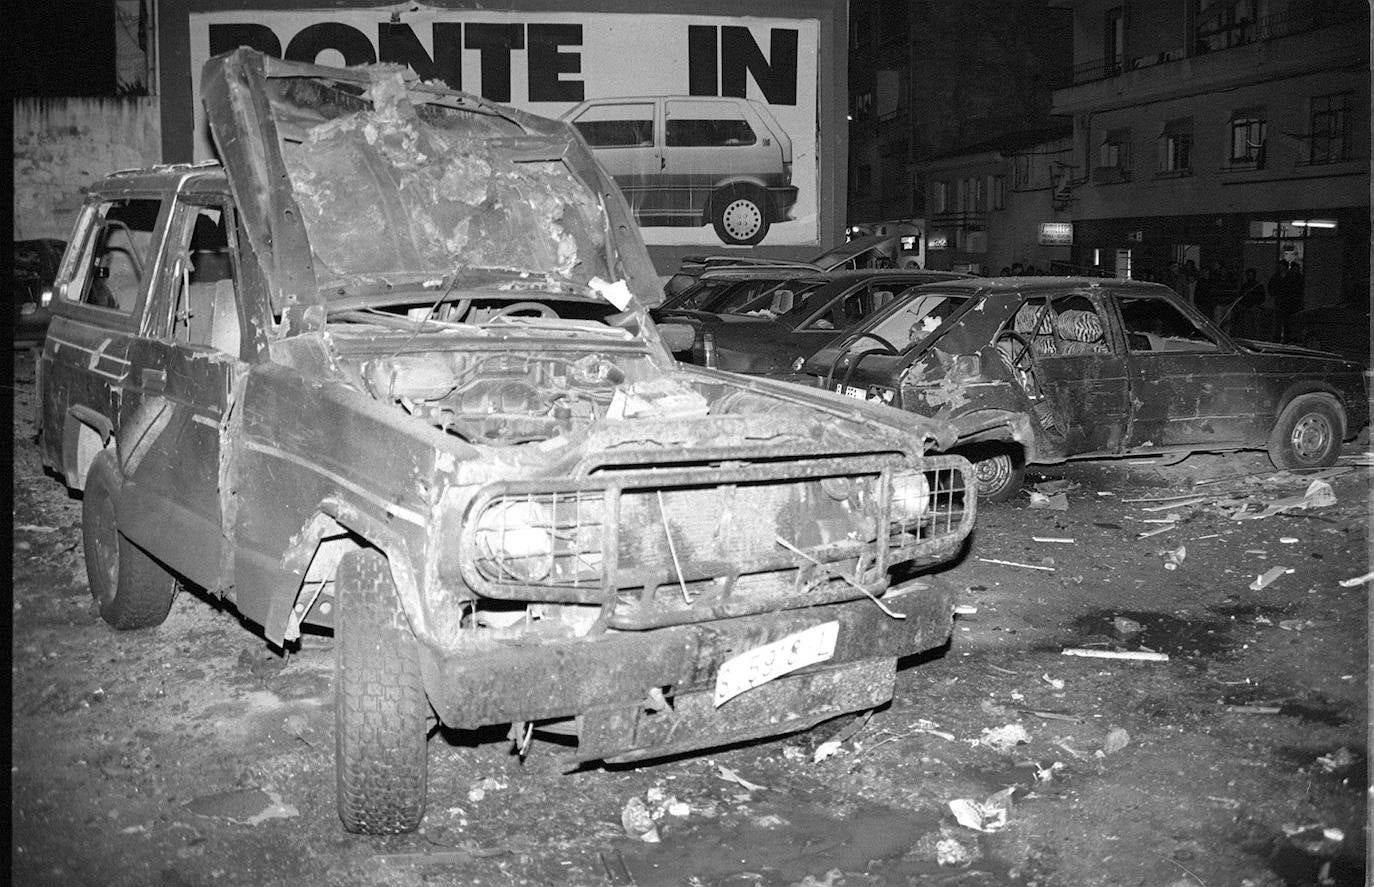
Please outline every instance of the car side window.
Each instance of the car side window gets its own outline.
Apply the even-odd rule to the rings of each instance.
[[[183,205],[178,208],[177,232],[181,274],[176,282],[172,327],[172,340],[191,345],[206,346],[236,357],[240,354],[241,335],[237,304],[235,265],[228,231],[230,220],[228,208],[220,205]]]
[[[651,147],[654,143],[654,105],[650,103],[627,103],[607,105],[594,105],[581,112],[572,123],[592,148]]]
[[[833,302],[824,313],[804,326],[803,329],[847,329],[857,324],[873,314],[880,308],[890,303],[893,297],[893,284],[884,283],[864,286]]]
[[[1106,337],[1104,324],[1098,311],[1092,300],[1082,293],[1051,298],[1040,297],[1027,299],[1020,307],[1009,325],[1016,334],[1030,345],[1032,354],[1037,358],[1050,358],[1109,353],[1111,349]],[[1011,348],[1010,344],[1003,340],[1000,347]]]
[[[161,199],[129,198],[102,202],[96,207],[82,245],[80,255],[64,295],[64,300],[129,315],[137,306],[145,285],[152,243],[162,205]]]
[[[1134,353],[1169,351],[1215,351],[1220,348],[1215,338],[1165,298],[1153,297],[1118,297],[1118,303],[1129,350]]]
[[[669,147],[720,147],[753,145],[757,140],[755,133],[739,108],[730,102],[710,103],[686,100],[667,101],[665,117],[665,144]]]

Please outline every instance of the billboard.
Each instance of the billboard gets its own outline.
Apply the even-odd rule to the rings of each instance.
[[[209,56],[245,45],[275,56],[330,65],[396,62],[425,77],[548,117],[563,117],[577,127],[625,193],[649,244],[704,246],[796,246],[817,244],[822,238],[822,159],[819,155],[821,18],[786,13],[787,5],[769,4],[770,15],[577,11],[574,5],[500,11],[407,4],[379,7],[296,8],[268,0],[262,8],[192,3],[187,15],[186,47],[192,96],[198,96],[200,69]],[[193,102],[194,159],[213,157],[201,106]]]

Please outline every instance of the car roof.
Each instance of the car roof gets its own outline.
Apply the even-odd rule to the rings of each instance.
[[[117,171],[96,182],[89,190],[94,193],[129,190],[164,190],[170,185],[180,186],[184,183],[194,180],[223,190],[227,182],[223,167],[216,161],[204,161],[197,163],[164,164],[147,167]]]
[[[1115,290],[1137,290],[1144,294],[1157,293],[1161,291],[1174,292],[1162,284],[1128,279],[1071,276],[1053,277],[1034,276],[1028,277],[967,278],[938,283],[945,288],[970,292],[981,292],[990,298],[1000,294],[1008,296],[1097,289],[1109,287]]]

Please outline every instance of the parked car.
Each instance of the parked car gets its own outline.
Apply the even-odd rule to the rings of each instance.
[[[727,268],[761,267],[803,269],[818,273],[842,270],[859,270],[873,268],[901,268],[905,270],[920,270],[920,265],[902,248],[909,235],[899,232],[856,237],[811,259],[802,261],[728,254],[711,256],[691,255],[684,258],[679,270],[665,284],[665,293],[669,298],[681,293],[706,271]]]
[[[710,223],[723,243],[749,245],[761,243],[773,223],[789,220],[799,190],[792,183],[792,141],[764,104],[744,98],[701,96],[608,97],[585,101],[568,110],[562,117],[577,129],[622,190],[641,226],[697,226]]]
[[[206,62],[201,94],[222,161],[118,173],[90,186],[54,287],[53,318],[38,365],[42,460],[83,495],[82,530],[89,584],[104,619],[117,629],[155,626],[166,618],[179,582],[208,589],[280,647],[310,626],[335,633],[337,802],[346,829],[373,834],[413,830],[425,811],[429,715],[454,729],[509,724],[525,755],[531,735],[556,732],[578,761],[633,761],[794,731],[892,698],[897,657],[942,646],[951,634],[953,592],[936,578],[906,581],[914,570],[955,558],[975,519],[971,466],[962,457],[925,455],[954,443],[953,427],[812,391],[677,364],[647,310],[660,298],[652,264],[623,198],[568,126],[412,78],[393,66],[334,69],[237,50]]]
[[[1306,309],[1293,314],[1288,320],[1288,340],[1306,347],[1328,350],[1367,365],[1371,355],[1371,306],[1367,291],[1340,303]]]
[[[1007,278],[953,281],[916,288],[814,356],[803,369],[817,385],[855,398],[885,402],[920,415],[952,422],[960,430],[956,451],[975,461],[980,493],[995,500],[1015,496],[1027,463],[1056,463],[1072,458],[1167,454],[1181,459],[1189,453],[1264,448],[1278,468],[1308,468],[1332,464],[1342,443],[1369,421],[1366,367],[1334,355],[1291,346],[1233,340],[1165,286],[1127,281],[1081,278]]]
[[[13,308],[13,341],[19,345],[34,345],[42,342],[49,320],[49,311],[43,294],[53,283],[66,243],[60,239],[41,238],[14,242],[13,263],[11,275],[11,301]]]
[[[942,280],[955,280],[964,276],[946,272],[865,270],[835,272],[825,275],[794,278],[777,285],[750,301],[716,304],[709,313],[674,317],[697,328],[692,359],[697,364],[745,374],[767,376],[785,381],[799,381],[802,364],[811,355],[912,287]]]
[[[653,312],[656,319],[683,313],[707,313],[725,309],[721,306],[743,304],[786,281],[806,277],[814,277],[816,272],[807,268],[785,266],[743,265],[708,269],[691,286],[674,296],[669,297]]]

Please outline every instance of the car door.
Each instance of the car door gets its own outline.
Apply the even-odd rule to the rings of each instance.
[[[575,115],[571,121],[594,151],[597,160],[618,185],[636,215],[662,213],[668,202],[661,179],[663,162],[658,135],[660,128],[656,121],[656,102],[652,100],[594,102]]]
[[[84,488],[84,472],[93,454],[119,435],[128,416],[138,411],[143,398],[143,377],[131,363],[130,349],[146,332],[146,310],[151,278],[165,230],[167,210],[161,194],[132,192],[90,201],[84,208],[54,283],[53,316],[39,362],[42,405],[41,432],[45,463],[62,471],[70,487]]]
[[[1258,393],[1256,377],[1247,360],[1219,330],[1168,293],[1144,290],[1112,292],[1111,299],[1124,334],[1134,410],[1125,449],[1147,451],[1163,447],[1188,447],[1227,446],[1263,438],[1257,416]]]
[[[735,180],[753,181],[772,168],[781,174],[781,160],[768,161],[770,152],[775,158],[779,153],[767,135],[756,132],[739,103],[731,99],[669,98],[664,100],[662,181],[671,194],[673,212],[698,217],[715,188],[725,182]]]
[[[235,286],[237,274],[229,203],[224,196],[179,197],[169,224],[168,250],[150,309],[150,335],[134,344],[130,357],[143,374],[147,397],[125,463],[126,482],[119,517],[120,525],[145,548],[202,587],[217,591],[225,551],[221,515],[221,436],[238,373],[244,337]]]
[[[1032,346],[1034,379],[1049,409],[1035,410],[1047,433],[1062,440],[1062,452],[1066,455],[1119,453],[1130,419],[1130,389],[1122,346],[1108,323],[1104,322],[1100,295],[1087,291],[1037,296],[1026,301],[1011,322],[1028,329],[1019,332]],[[1027,325],[1025,318],[1031,313],[1036,318]]]

